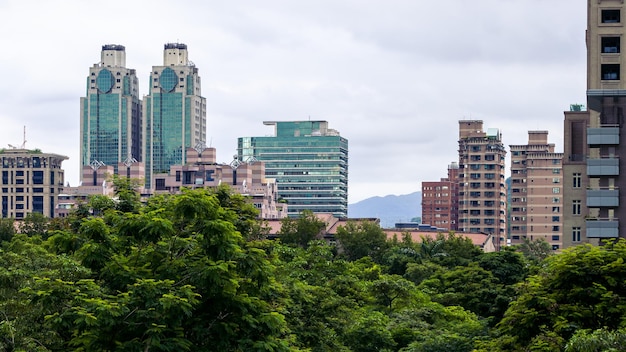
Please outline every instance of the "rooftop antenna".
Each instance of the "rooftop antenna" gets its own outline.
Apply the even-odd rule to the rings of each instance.
[[[8,144],[9,147],[13,149],[25,149],[26,139],[26,128],[24,125],[23,132],[23,141],[21,145],[19,147],[11,144]]]
[[[26,139],[26,126],[24,126],[23,129],[23,142],[20,148],[21,149],[25,149]]]

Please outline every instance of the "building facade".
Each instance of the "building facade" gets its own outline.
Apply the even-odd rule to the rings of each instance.
[[[428,224],[436,228],[454,231],[458,231],[458,172],[459,168],[458,163],[454,162],[448,166],[448,177],[440,179],[440,181],[436,181],[422,182],[422,224]]]
[[[626,237],[626,219],[624,219],[625,193],[619,189],[626,189],[626,175],[621,175],[624,163],[619,160],[626,157],[626,143],[621,143],[620,137],[625,127],[624,114],[626,107],[626,56],[621,55],[621,42],[626,33],[623,0],[588,0],[587,28],[586,33],[587,61],[587,111],[573,111],[565,112],[564,130],[564,176],[565,182],[564,205],[564,246],[568,247],[579,243],[590,243],[597,244],[603,239],[609,238]]]
[[[64,182],[64,173],[61,163],[69,157],[56,154],[42,153],[37,150],[21,149],[7,149],[0,152],[2,175],[1,186],[2,192],[1,196],[0,211],[2,218],[24,219],[28,213],[38,212],[48,217],[54,217],[55,210],[58,194],[62,193]]]
[[[482,232],[496,236],[498,246],[503,245],[506,238],[506,204],[505,161],[506,151],[502,142],[501,135],[498,129],[489,129],[483,132],[483,120],[460,120],[459,125],[459,191],[458,206],[459,210],[458,231],[463,232]]]
[[[173,194],[180,193],[183,188],[193,189],[200,188],[215,188],[221,185],[229,185],[232,191],[246,197],[259,211],[259,217],[263,219],[280,219],[287,216],[287,205],[278,202],[277,187],[274,179],[265,177],[265,163],[254,160],[243,162],[236,159],[229,164],[221,164],[216,162],[216,148],[190,148],[186,151],[187,159],[187,165],[173,165],[167,173],[154,174],[155,185],[153,192],[157,194],[168,193]]]
[[[289,216],[296,217],[304,210],[309,210],[315,213],[329,213],[338,218],[347,218],[348,184],[348,140],[340,136],[338,131],[328,128],[328,121],[267,121],[263,124],[275,127],[275,136],[259,137],[238,137],[238,159],[243,161],[256,160],[265,162],[265,177],[277,179],[278,196],[288,204]]]
[[[167,172],[172,165],[184,165],[187,160],[186,152],[188,148],[206,144],[206,100],[201,95],[201,83],[197,67],[188,58],[187,45],[179,43],[169,43],[164,46],[163,66],[153,66],[150,76],[149,95],[144,97],[143,106],[144,115],[143,132],[143,160],[146,170],[146,188],[150,189],[153,185],[153,174]]]
[[[521,244],[524,239],[535,240],[543,239],[551,245],[554,251],[562,247],[563,222],[563,180],[562,165],[563,153],[554,153],[554,144],[548,143],[548,131],[528,131],[528,145],[510,145],[511,157],[511,175],[510,200],[511,204],[509,220],[509,238],[512,244]]]
[[[141,160],[142,156],[142,125],[141,102],[139,98],[138,81],[135,70],[126,68],[126,55],[124,45],[102,45],[101,61],[90,68],[87,80],[86,95],[80,99],[81,116],[80,121],[80,162],[82,166],[89,165],[93,162],[99,162],[117,168],[117,164],[129,157]]]

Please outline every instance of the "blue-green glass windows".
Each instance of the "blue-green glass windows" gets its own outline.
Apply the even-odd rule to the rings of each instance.
[[[111,72],[106,69],[102,69],[99,73],[96,80],[98,90],[102,93],[109,93],[113,86],[115,81],[113,76]]]
[[[165,92],[169,92],[173,91],[176,86],[178,82],[178,78],[176,74],[173,70],[168,67],[163,70],[161,74],[159,79],[161,87]]]

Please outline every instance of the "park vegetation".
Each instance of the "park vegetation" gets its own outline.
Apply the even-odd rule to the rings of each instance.
[[[269,240],[267,226],[256,219],[257,211],[241,196],[224,187],[213,190],[187,190],[179,195],[157,196],[141,204],[132,182],[116,179],[116,198],[94,197],[65,218],[51,220],[33,213],[17,227],[11,219],[0,219],[0,351],[339,351],[465,352],[476,351],[580,351],[626,351],[626,243],[622,240],[598,246],[582,245],[551,256],[543,243],[527,243],[495,253],[484,253],[463,237],[450,233],[416,243],[407,236],[388,240],[377,224],[365,221],[349,222],[337,232],[336,243],[327,243],[318,237],[325,224],[309,212],[296,219],[284,219],[279,239]]]

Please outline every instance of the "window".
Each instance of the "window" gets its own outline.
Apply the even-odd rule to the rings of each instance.
[[[552,235],[552,241],[558,241],[560,240],[560,236],[558,235]]]
[[[559,231],[560,229],[560,227],[555,225],[556,226],[552,226],[552,231]]]
[[[558,216],[552,216],[552,222],[558,222],[560,221],[560,217]]]
[[[572,203],[572,214],[575,215],[581,215],[581,200],[573,200]]]
[[[620,51],[620,38],[618,37],[602,37],[601,40],[601,52],[604,53],[619,53]]]
[[[560,169],[556,168],[554,169],[553,170],[553,174],[560,174]]]
[[[33,184],[43,184],[44,182],[44,172],[42,171],[33,171],[32,175],[33,177]]]
[[[601,22],[604,23],[619,23],[621,19],[620,18],[620,10],[616,9],[615,10],[607,9],[601,11]]]
[[[495,155],[485,155],[485,160],[490,161],[494,161],[495,159]]]
[[[560,188],[558,187],[553,187],[552,189],[552,193],[555,194],[561,193],[560,192]]]
[[[155,180],[155,189],[158,190],[165,190],[165,179],[163,178],[158,178],[156,179]]]
[[[575,242],[580,242],[581,240],[581,228],[579,227],[573,227],[572,230],[572,241]]]
[[[560,207],[556,206],[558,207],[552,207],[552,212],[555,213],[559,213],[560,211]]]
[[[602,64],[601,67],[601,79],[604,80],[619,80],[620,78],[620,65],[618,64]]]
[[[560,183],[560,179],[558,178],[553,178],[552,181],[554,183]]]
[[[581,182],[582,178],[581,173],[573,173],[573,188],[581,188]]]
[[[555,196],[552,200],[552,203],[558,203],[560,202],[560,198],[556,197]]]

